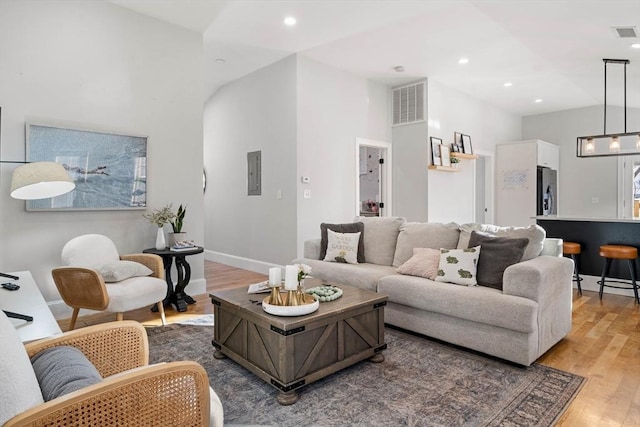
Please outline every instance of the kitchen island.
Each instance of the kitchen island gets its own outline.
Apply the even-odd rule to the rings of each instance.
[[[616,218],[600,218],[553,216],[535,216],[538,225],[545,229],[547,237],[561,238],[565,241],[570,241],[580,243],[583,249],[579,256],[578,267],[580,274],[596,276],[601,276],[604,263],[604,259],[599,256],[599,246],[606,244],[615,244],[631,246],[640,248],[640,220]],[[608,277],[630,279],[627,262],[613,262]]]

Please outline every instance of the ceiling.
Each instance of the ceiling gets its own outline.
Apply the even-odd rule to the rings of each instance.
[[[611,26],[635,27],[640,33],[640,0],[536,0],[486,0],[482,1],[426,0],[109,0],[113,3],[203,34],[205,89],[208,97],[225,84],[294,53],[301,53],[321,62],[391,85],[397,85],[427,77],[518,115],[528,115],[603,104],[604,74],[603,58],[628,59],[632,62],[627,67],[627,106],[640,108],[640,49],[630,48],[631,43],[640,43],[640,38],[617,38]],[[608,69],[607,90],[607,105],[623,105],[623,65],[610,64]],[[298,19],[294,27],[283,26],[283,19],[290,15]],[[470,60],[465,66],[457,63],[462,56]],[[402,74],[393,70],[400,65],[406,70]]]

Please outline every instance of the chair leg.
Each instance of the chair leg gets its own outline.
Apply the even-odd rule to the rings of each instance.
[[[632,285],[636,302],[636,303],[640,303],[640,301],[638,293],[638,286],[636,282],[636,269],[635,260],[628,260],[627,259],[632,281]]]
[[[75,327],[75,326],[78,316],[80,308],[74,308],[71,319],[69,327],[69,330],[73,330]]]
[[[123,321],[123,314],[122,312],[118,312],[117,315],[117,321]]]
[[[160,315],[162,324],[164,327],[166,324],[166,320],[164,308],[163,303],[163,301],[161,301],[157,303],[158,311]]]
[[[578,293],[582,297],[581,280],[578,269],[577,259],[574,253],[573,255],[572,253],[571,257],[574,262],[574,271],[575,279],[577,283]]]
[[[605,277],[609,272],[612,260],[612,258],[606,258],[605,260],[605,264],[603,270],[601,279],[600,284],[599,296],[600,300],[602,299],[604,287],[605,285]]]

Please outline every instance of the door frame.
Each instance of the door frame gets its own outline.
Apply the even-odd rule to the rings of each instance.
[[[495,153],[490,151],[478,150],[474,153],[484,158],[485,164],[485,206],[489,209],[485,216],[485,223],[490,224],[495,224],[495,161]],[[473,160],[473,197],[474,203],[473,214],[474,222],[476,222],[477,203],[476,192],[477,181],[476,166],[476,162]]]
[[[616,217],[622,219],[630,219],[634,218],[633,181],[633,167],[636,162],[640,163],[640,155],[629,155],[627,156],[619,156],[617,173],[618,177],[617,194],[617,210]]]
[[[355,184],[355,199],[354,204],[355,212],[355,216],[360,216],[360,210],[360,147],[372,147],[380,149],[383,151],[384,162],[381,175],[381,183],[380,187],[382,192],[381,197],[385,207],[380,212],[380,216],[392,216],[392,144],[389,142],[364,138],[355,138],[355,162],[354,166]]]

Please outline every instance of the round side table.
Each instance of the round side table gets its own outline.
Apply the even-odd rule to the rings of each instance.
[[[177,311],[182,312],[187,311],[187,304],[194,304],[195,300],[190,296],[185,293],[185,288],[189,283],[191,272],[190,266],[186,260],[186,256],[202,253],[204,248],[198,246],[192,249],[176,251],[167,248],[159,250],[154,248],[143,249],[143,253],[150,253],[158,255],[162,258],[165,270],[165,277],[167,284],[167,297],[162,301],[165,307],[171,304],[175,305]],[[174,286],[171,276],[171,269],[174,258],[177,272],[177,282]],[[152,311],[157,311],[157,306],[153,306]]]

